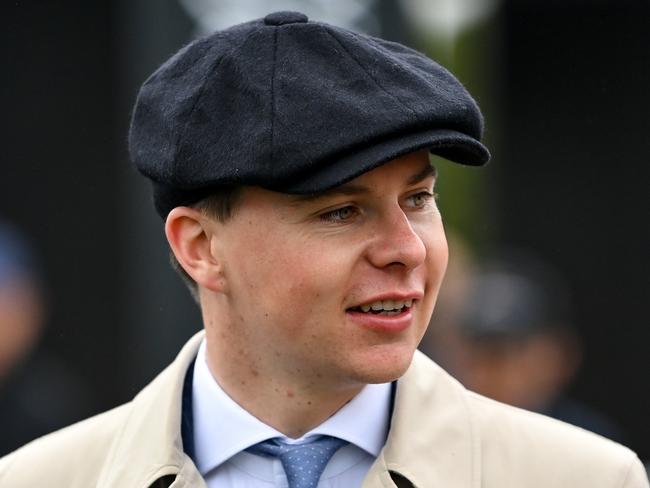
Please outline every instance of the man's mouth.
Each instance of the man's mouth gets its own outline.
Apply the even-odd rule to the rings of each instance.
[[[412,299],[405,300],[382,300],[354,307],[348,309],[348,311],[353,312],[376,314],[379,314],[389,316],[398,315],[406,311],[412,307],[414,300]]]

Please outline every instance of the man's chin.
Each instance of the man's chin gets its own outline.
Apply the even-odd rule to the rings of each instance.
[[[383,351],[377,351],[366,356],[362,364],[357,365],[355,373],[358,381],[368,384],[376,384],[392,382],[400,378],[408,369],[412,361],[415,349],[413,348],[399,348]]]

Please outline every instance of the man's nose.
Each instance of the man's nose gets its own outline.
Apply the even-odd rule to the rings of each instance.
[[[387,214],[378,222],[374,239],[368,252],[370,262],[376,267],[383,268],[390,266],[402,267],[408,269],[414,269],[424,262],[427,250],[421,236],[417,233],[407,215],[400,208]]]

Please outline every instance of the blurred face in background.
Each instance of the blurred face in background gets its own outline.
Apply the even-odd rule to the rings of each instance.
[[[0,382],[12,369],[32,348],[39,336],[42,328],[43,308],[40,294],[35,286],[27,280],[17,279],[0,283]]]
[[[542,331],[517,339],[494,341],[460,337],[456,345],[456,357],[455,372],[459,378],[468,388],[505,403],[532,410],[541,411],[554,401],[574,376],[580,361],[580,353],[575,340],[569,335],[547,330]]]

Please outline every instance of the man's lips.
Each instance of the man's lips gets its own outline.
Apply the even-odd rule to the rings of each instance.
[[[365,328],[383,332],[396,333],[400,332],[408,328],[412,324],[413,318],[413,309],[417,304],[419,300],[423,297],[423,293],[415,292],[394,294],[393,293],[376,296],[347,309],[346,312],[353,322]]]
[[[390,312],[403,311],[410,308],[419,300],[423,297],[423,292],[407,292],[397,293],[396,292],[373,296],[346,309],[347,312],[354,312],[378,314],[384,312]]]
[[[400,309],[375,311],[364,312],[354,308],[346,310],[346,314],[353,323],[366,329],[384,333],[399,333],[409,328],[413,322],[413,306],[418,302],[414,302],[410,308],[405,306]]]
[[[355,307],[349,308],[348,311],[365,313],[378,314],[395,315],[411,308],[415,300],[411,298],[404,300],[391,299],[385,300],[377,300],[372,302],[368,302]]]

